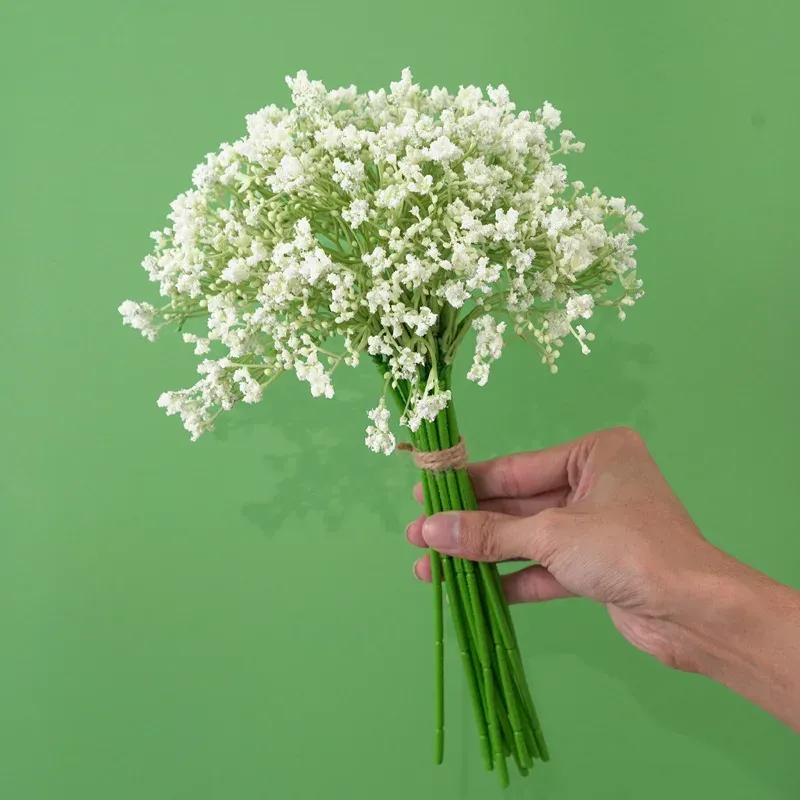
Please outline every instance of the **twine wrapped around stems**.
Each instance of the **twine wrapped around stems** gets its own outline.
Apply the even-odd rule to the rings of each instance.
[[[423,471],[434,473],[440,473],[450,469],[457,470],[466,469],[468,462],[468,455],[463,438],[459,438],[457,444],[451,447],[440,450],[424,451],[419,450],[409,443],[399,443],[396,448],[397,450],[410,453],[416,466]]]

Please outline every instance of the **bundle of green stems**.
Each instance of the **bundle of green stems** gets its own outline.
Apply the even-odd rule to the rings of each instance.
[[[434,621],[435,717],[434,755],[436,764],[442,763],[444,754],[444,619],[443,600],[446,593],[479,738],[479,746],[486,770],[497,770],[501,787],[509,786],[508,758],[512,758],[521,775],[527,775],[537,760],[548,761],[549,755],[526,678],[513,622],[496,565],[459,559],[430,550]],[[426,516],[448,511],[476,510],[478,505],[467,469],[421,470]],[[461,441],[454,408],[452,402],[432,422],[424,421],[413,435],[413,447],[420,452],[442,451],[455,446]],[[406,405],[409,388],[400,383],[390,389],[401,409]],[[445,368],[438,372],[446,390],[450,388],[450,369]]]

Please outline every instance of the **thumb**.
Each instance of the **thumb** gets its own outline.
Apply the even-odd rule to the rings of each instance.
[[[558,510],[548,509],[532,517],[522,518],[497,513],[476,511],[438,513],[426,519],[422,528],[422,536],[428,546],[436,551],[468,560],[494,562],[520,558],[544,563],[550,550],[549,544],[554,540],[553,527],[558,514]]]

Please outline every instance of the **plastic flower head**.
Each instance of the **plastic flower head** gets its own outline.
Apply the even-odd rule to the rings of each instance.
[[[172,203],[168,227],[152,234],[156,247],[142,264],[166,301],[161,307],[127,301],[119,308],[126,322],[152,341],[164,326],[205,319],[207,329],[183,336],[205,360],[199,365],[200,379],[193,387],[163,395],[159,402],[171,414],[179,414],[194,438],[212,427],[217,415],[238,402],[259,402],[264,388],[282,372],[292,372],[319,397],[333,397],[332,374],[341,363],[355,366],[363,354],[379,362],[389,384],[402,383],[409,401],[400,421],[413,429],[448,403],[449,393],[439,378],[470,328],[475,330],[476,349],[468,377],[483,385],[509,334],[529,339],[552,372],[565,339],[573,338],[584,353],[593,337],[583,326],[599,306],[616,306],[621,318],[642,292],[636,274],[634,235],[644,230],[641,213],[624,199],[586,191],[581,181],[570,182],[560,157],[584,149],[570,130],[560,130],[561,113],[546,101],[535,113],[518,112],[505,87],[423,90],[406,69],[390,89],[358,93],[354,86],[330,90],[302,72],[287,80],[293,104],[289,109],[270,105],[246,118],[246,136],[211,153],[193,172],[193,186]],[[375,451],[391,452],[395,444],[383,400],[371,414],[366,443]]]

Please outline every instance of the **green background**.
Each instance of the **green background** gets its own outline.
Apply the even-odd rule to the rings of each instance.
[[[460,670],[450,649],[447,763],[431,766],[430,594],[411,578],[412,554],[402,533],[416,509],[409,493],[414,471],[402,458],[370,455],[361,440],[379,383],[368,367],[341,374],[336,401],[315,400],[296,381],[279,381],[261,406],[238,409],[196,445],[154,404],[159,392],[193,380],[195,358],[175,336],[151,346],[122,325],[115,309],[124,298],[153,299],[139,265],[174,196],[188,186],[192,167],[220,142],[241,136],[244,115],[270,102],[289,102],[282,76],[304,67],[330,86],[385,87],[408,64],[423,85],[506,82],[521,109],[552,101],[588,148],[570,161],[572,176],[638,203],[651,230],[641,238],[640,269],[648,294],[624,324],[604,319],[591,357],[570,353],[553,379],[521,345],[509,347],[486,389],[457,385],[461,420],[475,458],[552,444],[600,427],[626,422],[641,429],[668,477],[710,539],[786,583],[800,584],[797,508],[798,178],[797,3],[791,2],[358,2],[76,2],[5,2],[0,13],[0,215],[2,276],[0,413],[0,796],[13,800],[174,800],[484,798],[497,796],[496,777],[482,772]],[[544,800],[797,797],[800,780],[798,738],[760,711],[703,678],[673,673],[623,643],[600,607],[573,601],[516,610],[526,662],[555,759],[506,795]]]

